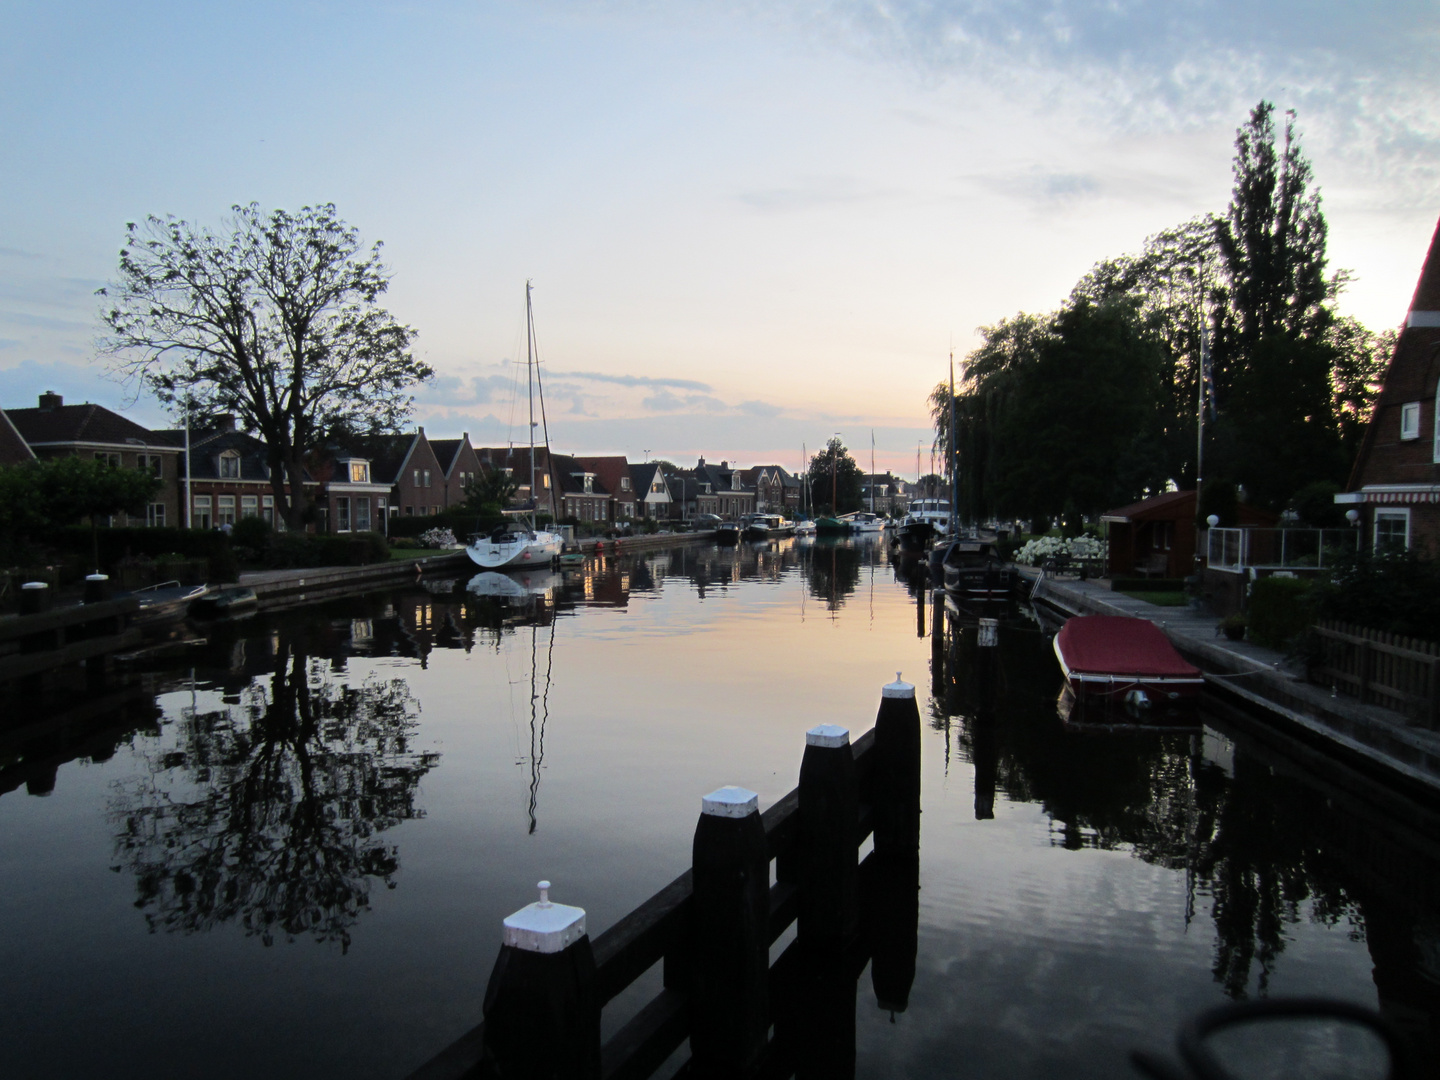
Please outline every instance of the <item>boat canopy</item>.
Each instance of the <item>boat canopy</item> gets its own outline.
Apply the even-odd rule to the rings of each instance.
[[[1201,671],[1181,658],[1163,632],[1149,620],[1122,616],[1082,616],[1068,620],[1057,635],[1056,644],[1066,664],[1073,673],[1133,677],[1200,678]]]

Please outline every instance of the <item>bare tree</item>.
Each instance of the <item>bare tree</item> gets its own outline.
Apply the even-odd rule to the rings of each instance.
[[[101,314],[108,331],[98,342],[122,378],[137,379],[166,405],[234,413],[266,442],[276,508],[292,528],[301,528],[311,515],[303,480],[307,458],[335,432],[375,433],[400,430],[414,403],[406,389],[433,376],[433,370],[409,352],[416,333],[375,304],[389,284],[378,243],[364,251],[357,231],[338,218],[333,204],[265,214],[255,203],[233,207],[228,231],[217,233],[169,216],[128,224],[118,279],[98,291],[106,300]]]

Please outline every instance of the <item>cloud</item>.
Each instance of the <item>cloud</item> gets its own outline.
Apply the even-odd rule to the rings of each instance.
[[[658,377],[627,375],[617,375],[583,371],[575,372],[555,371],[551,373],[551,378],[570,378],[601,382],[628,387],[662,387],[685,390],[708,391],[712,389],[710,385],[700,381],[667,377]]]
[[[795,186],[754,190],[741,192],[737,197],[740,202],[761,213],[789,213],[830,206],[851,204],[888,198],[896,193],[886,190],[862,187],[855,180],[845,177],[815,178]]]
[[[775,417],[781,415],[783,411],[781,407],[757,400],[751,400],[739,404],[736,409],[743,414],[760,417]]]
[[[719,399],[709,395],[698,394],[678,396],[667,391],[661,392],[646,398],[641,403],[644,408],[652,412],[689,412],[716,413],[729,411],[727,405]]]

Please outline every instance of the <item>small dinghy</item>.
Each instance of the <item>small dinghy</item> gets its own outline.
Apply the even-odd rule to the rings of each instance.
[[[1121,616],[1079,616],[1068,619],[1054,640],[1055,653],[1077,701],[1106,699],[1140,706],[1194,700],[1205,682],[1201,671],[1181,658],[1162,631],[1148,620]]]

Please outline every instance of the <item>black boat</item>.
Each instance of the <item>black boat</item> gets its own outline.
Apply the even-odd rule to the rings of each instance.
[[[1018,571],[1001,560],[994,544],[989,541],[974,539],[962,539],[951,542],[940,558],[944,586],[947,592],[958,599],[974,601],[1007,601],[1014,595],[1019,579]]]
[[[732,546],[739,542],[741,535],[740,526],[735,522],[723,521],[715,527],[714,541],[718,544]]]

